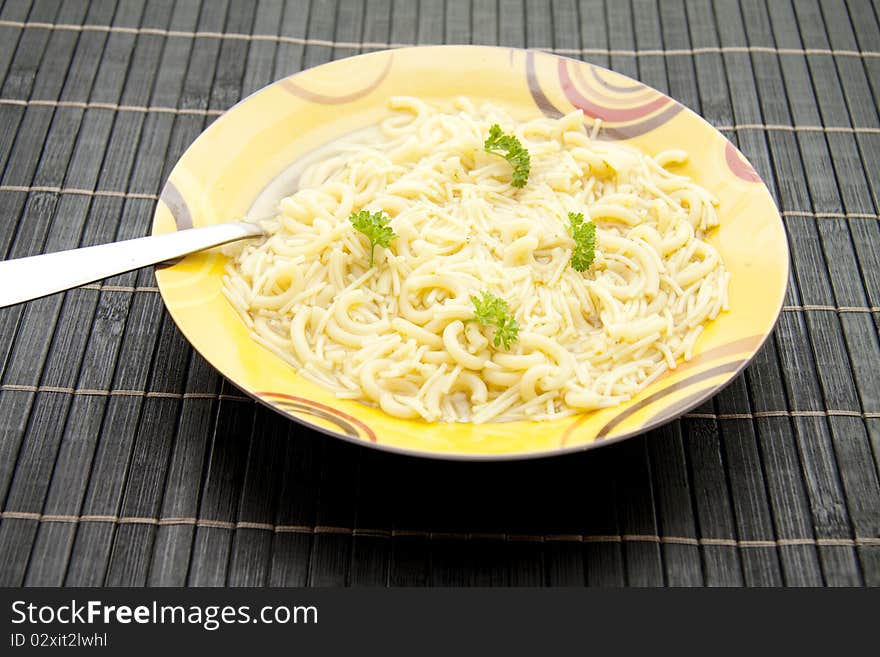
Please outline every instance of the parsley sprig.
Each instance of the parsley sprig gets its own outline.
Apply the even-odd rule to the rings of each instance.
[[[484,148],[486,152],[504,157],[513,167],[513,174],[511,185],[518,188],[524,187],[528,179],[530,171],[530,154],[514,135],[505,135],[498,124],[493,124],[490,129],[489,137],[484,141]]]
[[[374,250],[377,245],[387,248],[390,246],[391,241],[397,237],[392,228],[388,225],[390,220],[383,212],[377,212],[371,213],[366,210],[362,210],[351,215],[349,219],[355,229],[365,235],[370,240],[370,254],[369,267],[373,267],[374,257]]]
[[[491,325],[495,327],[493,345],[497,348],[503,343],[505,349],[509,349],[512,344],[518,340],[519,325],[510,313],[507,301],[494,295],[490,292],[484,290],[481,297],[470,296],[475,309],[474,319],[483,325]]]
[[[573,268],[577,271],[582,272],[589,268],[595,258],[596,228],[595,223],[585,221],[582,213],[576,213],[568,212],[569,223],[568,231],[575,243],[570,262]]]

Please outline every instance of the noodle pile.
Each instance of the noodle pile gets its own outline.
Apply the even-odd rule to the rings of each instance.
[[[393,416],[438,421],[485,422],[553,418],[621,403],[689,355],[705,323],[726,309],[728,276],[717,250],[702,238],[718,223],[714,196],[688,179],[663,168],[685,160],[687,154],[676,149],[650,157],[631,147],[598,140],[585,129],[580,110],[558,119],[540,118],[519,124],[497,107],[458,100],[450,113],[412,97],[395,97],[389,102],[394,113],[371,134],[351,137],[302,172],[296,193],[280,201],[277,216],[262,223],[268,237],[237,247],[228,265],[223,291],[251,330],[253,337],[309,378],[342,397],[374,404]],[[493,329],[475,322],[471,297],[487,291],[506,300],[519,326],[519,340],[506,349],[492,345]],[[485,152],[483,145],[492,123],[518,138],[531,155],[531,174],[522,190],[511,186],[511,166],[504,158]],[[351,227],[349,215],[362,209],[385,212],[397,237],[388,248],[375,248],[375,265],[369,268],[370,242]],[[596,257],[588,271],[576,272],[569,263],[574,243],[567,230],[569,212],[579,213],[596,224]]]

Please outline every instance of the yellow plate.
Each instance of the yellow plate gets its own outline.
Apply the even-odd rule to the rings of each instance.
[[[376,448],[422,456],[459,459],[508,459],[550,455],[608,444],[642,432],[683,414],[718,391],[748,364],[773,328],[781,308],[788,275],[788,249],[782,221],[769,192],[742,154],[708,123],[667,96],[629,78],[586,63],[539,52],[476,46],[438,46],[382,51],[329,63],[278,81],[248,97],[217,119],[188,149],[170,175],[155,213],[153,233],[227,222],[247,214],[258,195],[297,159],[343,134],[371,125],[388,115],[387,98],[396,94],[443,100],[462,95],[503,105],[518,119],[565,114],[580,106],[589,122],[602,118],[602,138],[623,140],[651,154],[670,147],[688,150],[689,163],[675,170],[690,176],[720,199],[720,225],[708,238],[718,249],[730,273],[729,310],[708,325],[695,346],[693,358],[653,383],[630,401],[608,409],[553,421],[486,424],[435,424],[394,418],[358,402],[343,400],[297,374],[293,368],[255,342],[220,291],[225,258],[216,252],[202,252],[156,272],[161,295],[182,333],[207,360],[238,387],[274,409],[319,431]]]

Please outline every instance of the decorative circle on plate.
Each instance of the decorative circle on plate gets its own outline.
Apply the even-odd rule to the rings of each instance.
[[[332,407],[304,398],[276,392],[257,392],[258,397],[295,418],[303,420],[302,415],[331,424],[347,436],[353,438],[358,438],[376,443],[377,439],[375,432],[362,422],[355,418]]]

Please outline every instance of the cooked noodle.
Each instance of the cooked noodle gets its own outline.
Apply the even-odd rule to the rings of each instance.
[[[374,404],[393,416],[428,420],[480,422],[554,418],[624,402],[682,359],[687,359],[706,322],[726,308],[728,276],[717,250],[702,238],[718,222],[713,195],[685,177],[670,173],[665,166],[686,160],[684,151],[665,151],[652,158],[629,146],[598,140],[586,130],[580,110],[557,120],[544,118],[518,123],[497,107],[456,100],[454,112],[444,112],[416,98],[396,97],[389,101],[394,114],[380,124],[377,134],[340,142],[335,151],[303,170],[296,193],[280,201],[277,216],[263,223],[269,237],[238,247],[224,277],[224,292],[259,342],[293,365],[304,376],[346,398]],[[518,340],[508,350],[492,345],[492,329],[475,322],[471,296],[486,290],[506,300],[520,327]],[[524,189],[511,187],[511,166],[501,157],[485,152],[482,145],[493,123],[516,135],[531,154],[531,173]],[[597,225],[596,257],[590,269],[580,273],[570,266],[573,242],[566,229],[568,212],[579,212]],[[353,228],[348,216],[362,209],[386,212],[397,237],[388,249],[376,247],[374,267],[369,268],[370,242]]]

